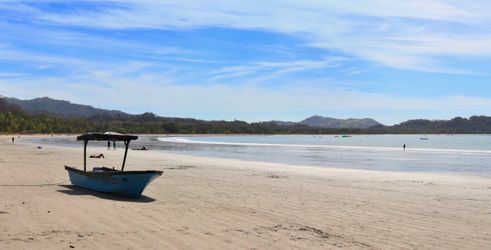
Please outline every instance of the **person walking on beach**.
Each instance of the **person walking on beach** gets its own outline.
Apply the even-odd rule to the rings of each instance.
[[[113,141],[113,150],[116,150],[116,141]]]
[[[12,137],[11,140],[13,144],[15,140],[15,137]]]
[[[110,150],[110,145],[111,147],[110,141],[107,141],[107,150]]]
[[[403,144],[403,150],[404,152],[406,148],[406,144]]]

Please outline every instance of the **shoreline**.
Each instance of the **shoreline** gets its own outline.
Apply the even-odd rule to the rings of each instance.
[[[176,137],[192,137],[197,136],[201,137],[214,136],[267,136],[286,135],[313,136],[322,136],[351,135],[359,136],[370,135],[408,135],[416,136],[414,135],[429,136],[452,136],[456,135],[471,136],[491,136],[491,133],[453,133],[455,134],[441,133],[426,134],[418,133],[356,133],[344,133],[322,134],[308,134],[310,133],[302,134],[245,134],[236,133],[230,134],[157,134],[151,133],[147,134],[135,133],[130,133],[138,136],[153,136]],[[0,136],[52,136],[50,135],[59,136],[77,136],[84,133],[82,132],[78,133],[32,133],[28,134],[18,133],[0,133]]]
[[[63,165],[82,166],[82,149],[47,145],[37,150],[34,144],[9,144],[6,137],[0,137],[0,192],[0,249],[42,248],[69,249],[71,245],[77,248],[178,249],[291,249],[336,248],[382,249],[407,248],[453,248],[482,249],[491,245],[491,223],[489,219],[491,208],[491,185],[487,178],[441,174],[393,172],[311,167],[181,155],[147,151],[133,151],[129,154],[126,169],[147,169],[164,170],[164,174],[149,185],[141,200],[129,200],[77,188],[70,185]],[[89,160],[89,166],[101,164],[119,166],[123,151],[108,151],[105,160]],[[99,149],[88,147],[88,155]]]
[[[486,176],[468,175],[460,173],[444,172],[401,171],[385,170],[374,170],[351,168],[341,168],[325,166],[300,165],[296,164],[277,163],[261,161],[217,157],[205,156],[199,156],[182,154],[160,150],[151,150],[145,151],[133,150],[129,150],[128,157],[132,157],[132,154],[143,154],[147,157],[162,158],[176,158],[184,162],[215,162],[221,165],[231,164],[234,167],[239,167],[251,168],[257,170],[265,170],[291,172],[291,173],[317,175],[328,175],[334,172],[338,172],[346,174],[358,174],[363,175],[370,174],[396,177],[411,176],[418,178],[422,178],[429,177],[429,179],[441,178],[456,181],[462,181],[466,179],[477,180],[481,180],[488,183],[490,176]],[[109,152],[116,155],[121,154],[121,158],[123,154],[122,147],[115,151],[111,150],[107,151],[105,146],[88,146],[87,156],[90,153],[101,153]],[[52,144],[41,144],[46,147],[54,149],[65,150],[69,149],[80,153],[84,147],[69,146]],[[38,146],[37,144],[30,142],[20,142],[26,145]],[[81,160],[79,166],[75,167],[80,167],[83,162]],[[103,149],[103,151],[95,151],[98,149]]]
[[[463,168],[453,170],[449,167],[445,167],[440,169],[435,165],[427,167],[426,169],[420,168],[413,169],[407,168],[389,168],[389,165],[377,168],[369,167],[363,167],[357,166],[355,162],[350,165],[344,164],[337,166],[330,164],[325,165],[320,162],[301,162],[291,158],[290,161],[274,159],[254,159],[252,154],[248,153],[238,155],[228,154],[217,155],[209,154],[203,154],[177,150],[170,150],[160,145],[152,145],[153,140],[150,141],[138,142],[132,145],[135,147],[144,146],[151,149],[147,152],[162,154],[173,155],[178,155],[186,157],[198,157],[227,160],[235,160],[260,164],[276,164],[291,167],[301,166],[311,168],[321,168],[345,170],[380,171],[382,172],[436,174],[441,175],[468,176],[486,178],[491,178],[491,171],[476,168],[472,171]],[[402,149],[393,147],[352,146],[348,145],[315,145],[266,143],[262,144],[257,143],[203,142],[187,142],[183,143],[177,142],[173,142],[185,146],[203,145],[214,146],[216,145],[225,147],[238,145],[245,146],[249,144],[253,147],[277,147],[276,152],[284,148],[288,149],[292,148],[307,148],[336,150],[355,149],[365,153],[369,151],[377,154],[389,152],[390,153],[399,153]],[[486,157],[491,156],[491,151],[487,150],[467,149],[424,148],[412,148],[404,150],[408,154],[419,154],[424,153],[441,154],[456,153],[468,157]],[[66,143],[63,139],[60,143],[53,142],[41,141],[39,145],[58,147],[81,148],[78,144]],[[29,141],[21,141],[20,143],[34,144],[38,145],[35,138],[46,139],[54,138],[50,136],[32,136]],[[106,146],[105,145],[94,145],[88,147],[97,148],[102,151],[96,153],[104,153]],[[58,138],[71,138],[68,136],[58,136]],[[148,138],[162,135],[146,136]],[[178,138],[173,136],[169,137]],[[135,150],[129,151],[134,152]]]

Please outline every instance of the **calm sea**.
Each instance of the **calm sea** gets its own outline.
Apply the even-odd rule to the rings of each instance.
[[[354,135],[350,136],[336,135],[236,135],[232,136],[198,136],[180,137],[158,136],[140,136],[140,139],[132,144],[134,148],[144,146],[153,150],[159,150],[189,155],[203,156],[289,164],[296,165],[373,170],[436,172],[450,172],[491,177],[491,136],[487,135]],[[36,141],[42,143],[83,147],[81,142],[76,142],[74,138],[56,137]],[[99,143],[98,146],[105,147],[105,143]],[[405,143],[406,151],[402,150]]]

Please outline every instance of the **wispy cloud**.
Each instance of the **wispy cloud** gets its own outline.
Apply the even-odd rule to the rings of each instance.
[[[450,68],[440,56],[468,56],[491,57],[491,19],[487,11],[491,8],[491,4],[484,1],[422,0],[395,2],[386,0],[340,1],[222,1],[128,1],[86,1],[85,3],[102,4],[96,9],[75,8],[69,12],[48,11],[19,4],[2,8],[29,13],[36,20],[53,24],[114,29],[191,29],[207,27],[222,27],[240,29],[256,29],[284,33],[302,37],[308,44],[327,49],[337,49],[353,55],[391,67],[423,71],[461,73],[462,70]]]
[[[212,82],[224,79],[237,79],[245,76],[249,77],[246,83],[259,83],[271,79],[277,78],[292,73],[310,71],[318,69],[326,69],[336,67],[338,63],[343,61],[343,58],[339,57],[333,57],[320,60],[299,60],[275,62],[274,61],[268,62],[254,62],[246,65],[234,66],[227,66],[212,72],[210,72]]]
[[[398,1],[384,0],[337,1],[274,0],[262,1],[214,0],[210,1],[174,0],[91,0],[71,2],[57,0],[17,1],[0,1],[0,94],[27,98],[47,95],[72,101],[137,112],[152,110],[164,115],[182,116],[187,115],[205,119],[238,118],[261,121],[261,114],[272,119],[284,119],[278,115],[288,113],[300,118],[314,113],[327,114],[350,114],[363,112],[368,116],[372,114],[407,112],[430,114],[461,114],[484,113],[491,108],[491,97],[486,76],[491,58],[491,4],[485,1],[429,0]],[[421,86],[432,94],[418,90],[400,87],[405,84]],[[476,92],[456,85],[471,84],[478,80]],[[390,123],[400,117],[385,115],[385,121]]]
[[[399,96],[394,94],[367,93],[336,87],[326,89],[319,86],[289,86],[279,89],[273,89],[257,85],[241,85],[237,86],[223,85],[188,85],[176,84],[170,79],[164,79],[159,75],[143,75],[136,78],[131,78],[118,76],[104,76],[105,84],[87,84],[84,78],[76,78],[70,79],[50,77],[49,79],[20,79],[13,84],[7,79],[0,80],[0,87],[5,95],[29,98],[48,95],[55,98],[66,99],[81,103],[108,108],[121,109],[131,112],[139,112],[152,111],[162,115],[171,116],[187,116],[205,119],[231,119],[238,118],[253,121],[265,119],[284,119],[286,111],[290,114],[288,119],[299,120],[314,113],[325,114],[336,114],[341,117],[351,116],[362,112],[366,116],[376,116],[382,113],[387,113],[379,120],[389,124],[397,122],[402,118],[396,113],[420,113],[427,117],[429,113],[432,118],[446,118],[458,115],[470,115],[482,113],[491,108],[491,99],[468,96],[447,96],[429,99],[425,98]],[[50,81],[54,87],[47,88],[42,85],[32,84],[39,81]],[[24,91],[28,87],[30,92]]]

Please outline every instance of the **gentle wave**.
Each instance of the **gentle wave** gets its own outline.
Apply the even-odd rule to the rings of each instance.
[[[321,149],[333,149],[356,150],[379,151],[400,151],[403,150],[399,147],[380,147],[358,146],[349,146],[327,145],[316,145],[294,144],[266,143],[256,143],[234,142],[201,141],[193,140],[188,138],[176,137],[159,137],[158,140],[162,142],[176,143],[191,144],[214,145],[229,146],[240,146],[263,147],[279,147],[298,148]],[[432,153],[449,153],[467,155],[491,155],[491,150],[477,150],[455,149],[424,148],[408,148],[405,150],[411,152]]]

